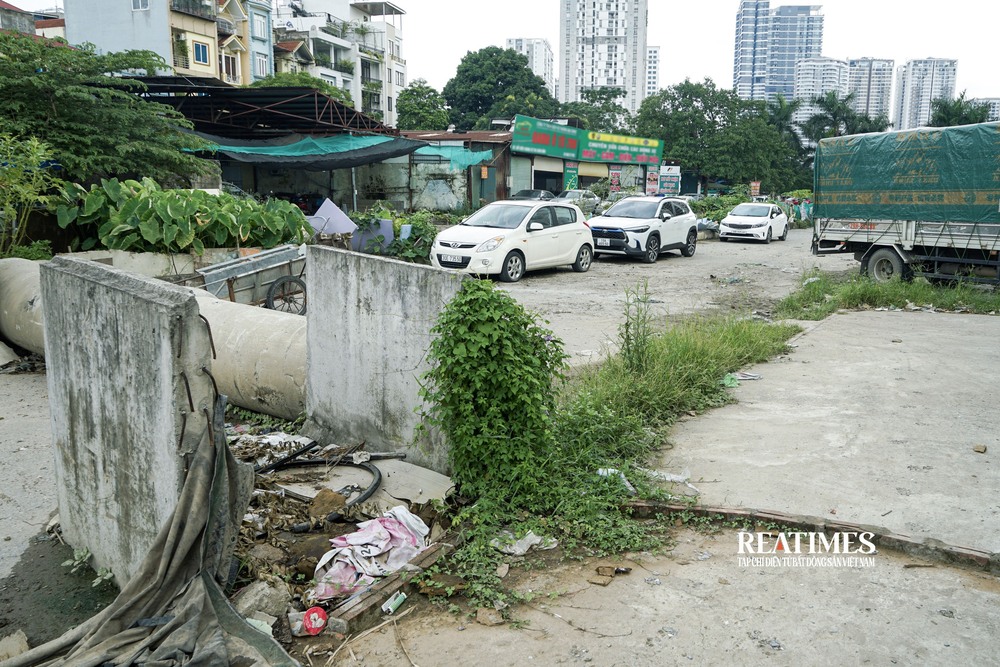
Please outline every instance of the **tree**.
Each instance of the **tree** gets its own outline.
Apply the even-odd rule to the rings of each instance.
[[[764,104],[740,99],[733,91],[718,89],[711,79],[698,83],[688,80],[659,92],[643,101],[636,118],[636,135],[657,138],[664,142],[664,157],[678,160],[685,171],[694,171],[704,179],[714,178],[743,183],[753,180],[762,180],[765,190],[784,190],[804,179],[799,158],[787,141],[769,122]]]
[[[7,256],[13,246],[22,245],[25,240],[29,215],[37,207],[48,208],[56,202],[54,192],[63,184],[50,164],[52,155],[48,147],[36,139],[19,140],[8,134],[0,134],[0,258]]]
[[[987,122],[989,118],[989,106],[968,100],[967,101],[964,90],[958,97],[952,100],[941,98],[931,101],[931,117],[927,125],[933,127],[944,127]]]
[[[249,86],[253,88],[272,87],[301,87],[314,89],[346,105],[354,107],[354,102],[350,92],[303,71],[298,72],[279,72],[254,82]]]
[[[529,69],[527,57],[512,50],[491,46],[478,51],[467,53],[458,66],[455,76],[445,86],[442,92],[451,108],[451,120],[458,130],[464,131],[474,127],[481,118],[488,118],[493,109],[520,112],[530,103],[535,114],[542,116],[553,116],[559,107],[546,88],[543,80]],[[507,97],[513,97],[513,102],[508,101]],[[528,98],[533,93],[535,98]]]
[[[417,79],[400,92],[397,99],[397,127],[401,130],[445,130],[449,122],[449,118],[444,97],[423,79]]]
[[[47,144],[68,178],[84,180],[113,175],[145,175],[160,179],[189,181],[190,177],[207,171],[211,164],[194,156],[190,151],[204,148],[206,143],[194,135],[181,131],[193,125],[171,107],[143,100],[137,94],[146,88],[140,81],[111,75],[124,72],[151,73],[169,68],[161,58],[150,51],[131,51],[98,55],[91,44],[71,49],[65,42],[37,39],[32,35],[3,31],[0,35],[0,131],[24,139],[33,137]]]
[[[590,130],[608,133],[626,134],[630,132],[633,119],[628,111],[620,104],[621,100],[625,95],[625,91],[619,88],[605,86],[597,88],[581,90],[581,96],[582,100],[578,102],[569,102],[562,105],[561,115],[576,117],[584,121],[584,127]]]
[[[797,153],[801,153],[803,149],[801,139],[798,133],[793,119],[795,114],[802,107],[802,101],[797,99],[787,100],[780,93],[775,99],[767,103],[767,114],[769,122]]]
[[[850,129],[857,115],[850,105],[856,95],[852,93],[842,97],[834,91],[829,91],[812,99],[811,103],[818,108],[818,112],[812,115],[806,122],[801,125],[804,135],[815,143],[821,138],[841,136],[850,133]]]

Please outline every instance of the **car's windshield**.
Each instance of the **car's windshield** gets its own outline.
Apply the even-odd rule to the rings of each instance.
[[[765,217],[769,214],[770,208],[769,206],[756,205],[750,204],[740,204],[733,209],[730,214],[735,216],[758,217]]]
[[[539,197],[543,196],[543,191],[539,190],[522,190],[515,193],[514,197]]]
[[[460,224],[465,226],[480,227],[491,227],[507,229],[514,229],[518,227],[530,211],[532,207],[498,204],[494,204],[483,207]]]
[[[582,197],[582,191],[576,190],[567,190],[559,194],[557,198],[564,199],[578,199]]]
[[[630,218],[650,218],[655,217],[659,202],[655,202],[625,199],[617,203],[606,212],[607,216]]]

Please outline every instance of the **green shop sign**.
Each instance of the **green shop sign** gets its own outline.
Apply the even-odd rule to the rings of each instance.
[[[579,146],[578,132],[575,128],[526,116],[516,115],[514,121],[512,136],[512,148],[514,152],[548,156],[555,158],[574,160],[579,158],[578,150]]]
[[[580,159],[585,161],[600,162],[610,162],[628,164],[659,165],[663,146],[659,140],[653,139],[600,133],[596,132],[581,132],[582,137],[580,151]]]

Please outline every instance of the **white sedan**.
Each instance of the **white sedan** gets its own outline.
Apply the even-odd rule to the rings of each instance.
[[[720,224],[719,237],[720,241],[727,241],[731,239],[748,239],[762,241],[767,244],[774,238],[783,241],[787,238],[789,223],[786,215],[777,205],[764,203],[746,203],[735,206]]]
[[[567,265],[577,272],[587,272],[593,261],[593,240],[590,228],[585,224],[583,212],[573,204],[550,201],[523,201],[505,200],[488,204],[461,223],[439,233],[431,250],[431,265],[440,268],[457,269],[471,274],[496,275],[504,282],[516,282],[529,270]]]

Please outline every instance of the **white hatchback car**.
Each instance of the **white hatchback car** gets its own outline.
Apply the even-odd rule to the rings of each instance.
[[[595,254],[616,254],[639,258],[648,263],[654,263],[662,252],[679,248],[683,256],[690,257],[695,254],[698,234],[696,217],[685,200],[678,198],[669,198],[650,196],[637,196],[622,199],[601,215],[590,220],[590,225],[595,243]]]
[[[736,206],[730,212],[720,223],[719,236],[719,241],[727,241],[731,239],[748,239],[762,241],[767,244],[774,238],[783,241],[787,239],[789,225],[787,217],[778,205],[763,203],[744,203]]]
[[[480,209],[460,224],[444,230],[438,234],[431,250],[431,265],[440,268],[457,269],[471,274],[498,275],[502,282],[517,282],[526,271],[570,264],[575,272],[585,272],[590,268],[593,257],[593,239],[581,210],[573,204],[550,201],[505,201],[493,202]]]

